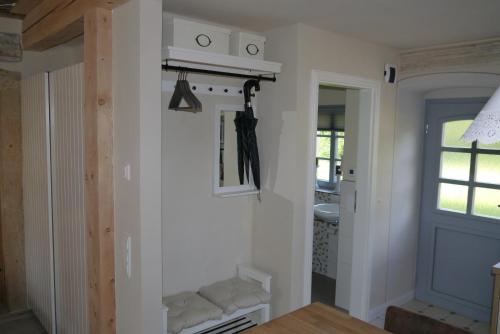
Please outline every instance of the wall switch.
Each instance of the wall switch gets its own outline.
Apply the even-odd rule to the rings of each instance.
[[[128,164],[124,166],[123,171],[123,176],[126,180],[130,181],[131,179],[131,169],[130,164]]]
[[[131,238],[129,235],[126,240],[125,260],[125,264],[126,272],[128,278],[131,278]]]

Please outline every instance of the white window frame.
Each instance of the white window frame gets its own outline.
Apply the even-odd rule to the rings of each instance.
[[[323,160],[330,161],[329,181],[322,180],[318,179],[316,173],[316,179],[318,187],[322,189],[334,189],[336,184],[340,180],[337,180],[336,169],[336,163],[338,162],[342,163],[342,159],[338,155],[337,145],[339,138],[345,138],[345,132],[331,129],[319,129],[316,131],[331,131],[331,135],[321,135],[316,132],[316,138],[322,137],[323,138],[330,138],[330,158],[322,158],[316,156],[316,160]],[[338,135],[339,132],[344,133],[344,135]]]

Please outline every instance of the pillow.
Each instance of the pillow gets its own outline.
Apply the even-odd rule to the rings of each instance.
[[[246,308],[260,304],[264,304],[269,303],[271,296],[269,293],[262,289],[260,283],[245,281],[238,277],[222,281],[203,287],[199,290],[199,294],[222,309],[225,313],[229,315],[242,308]]]
[[[168,333],[176,334],[185,329],[210,320],[220,319],[223,313],[222,310],[197,294],[193,292],[183,292],[175,295],[164,297],[163,302],[168,308],[168,324]]]

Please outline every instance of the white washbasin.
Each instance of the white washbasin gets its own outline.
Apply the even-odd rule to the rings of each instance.
[[[314,205],[314,215],[318,218],[326,222],[331,223],[337,223],[339,219],[340,214],[339,205],[338,203],[326,203],[322,204],[318,204]]]

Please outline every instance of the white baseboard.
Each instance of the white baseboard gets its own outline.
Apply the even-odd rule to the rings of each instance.
[[[412,290],[398,297],[388,301],[385,303],[369,310],[368,315],[368,322],[370,322],[374,320],[379,317],[384,317],[386,312],[387,308],[392,305],[396,306],[400,306],[414,299],[415,297],[415,292],[416,291]]]

